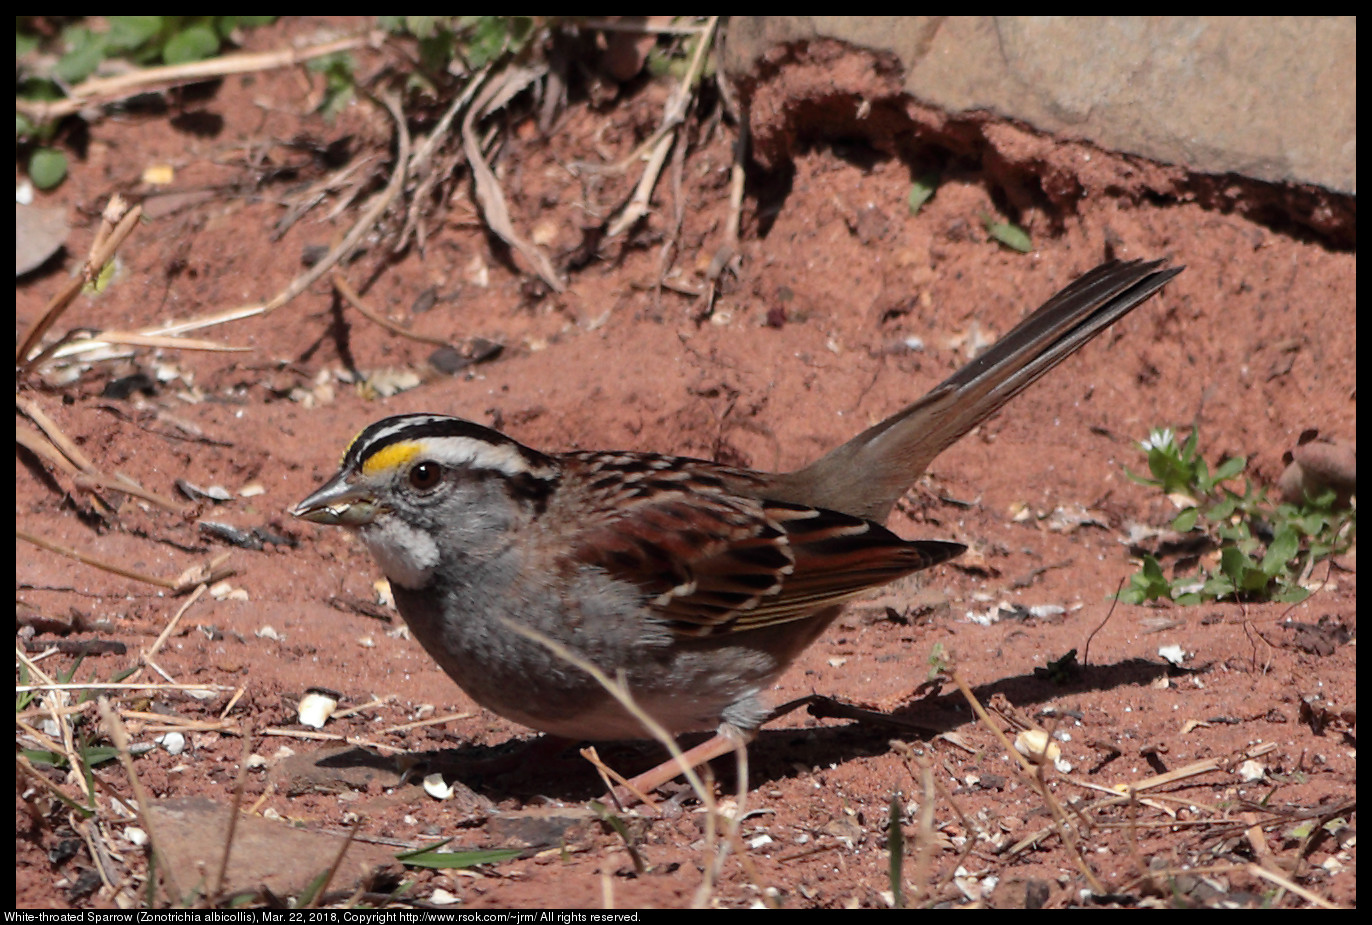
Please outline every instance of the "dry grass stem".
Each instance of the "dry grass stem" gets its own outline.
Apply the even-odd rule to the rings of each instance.
[[[227,353],[240,352],[251,352],[253,348],[223,344],[215,341],[171,336],[134,331],[120,331],[107,329],[90,332],[64,342],[62,350],[58,351],[63,358],[86,352],[99,350],[114,346],[141,346],[157,348]]]
[[[41,428],[41,435],[16,427],[16,439],[19,444],[37,456],[51,463],[77,486],[91,493],[94,502],[100,506],[102,515],[109,514],[109,506],[93,492],[100,487],[136,497],[176,514],[183,515],[190,511],[187,506],[146,489],[122,474],[107,475],[96,468],[94,464],[61,430],[34,401],[17,395],[16,402],[18,409]]]
[[[136,95],[226,76],[294,66],[313,59],[367,45],[378,45],[385,37],[383,32],[369,30],[363,33],[303,48],[229,54],[195,62],[144,68],[109,77],[92,77],[70,89],[66,98],[53,101],[16,100],[17,110],[37,122],[53,121],[76,113],[88,107],[106,104]]]
[[[358,737],[319,731],[295,730],[273,727],[262,730],[263,736],[274,736],[308,740],[341,742],[346,744],[364,748],[369,748],[395,754],[406,753],[406,749],[380,743]]]
[[[419,183],[409,197],[411,202],[403,228],[393,248],[397,254],[406,247],[412,234],[417,235],[420,247],[425,245],[425,234],[419,220],[423,204],[428,201],[435,184],[456,170],[456,162],[449,167],[445,160],[444,169],[433,163],[435,155],[450,137],[458,114],[462,112],[489,76],[490,70],[489,64],[471,76],[460,94],[456,97],[428,135],[411,157],[407,172],[412,179],[418,177]],[[465,149],[459,146],[458,158],[465,158]]]
[[[227,720],[201,720],[164,714],[130,710],[119,710],[121,718],[136,725],[136,732],[156,735],[171,731],[189,732],[217,732],[233,736],[243,735],[242,728]]]
[[[206,895],[206,904],[212,908],[218,903],[234,842],[249,769],[249,759],[252,753],[252,744],[251,737],[245,735],[243,740],[238,772],[233,793],[233,798],[229,811],[227,830],[220,862],[210,883]]]
[[[382,193],[378,195],[344,236],[341,242],[330,250],[328,254],[261,307],[261,314],[269,314],[293,299],[337,265],[349,258],[399,194],[404,186],[410,147],[410,139],[404,116],[397,98],[392,93],[378,97],[379,102],[390,115],[395,125],[397,150],[394,170],[390,181]]]
[[[129,207],[118,194],[112,196],[102,215],[102,222],[87,258],[80,271],[69,280],[49,302],[43,311],[20,340],[16,353],[16,361],[21,379],[38,363],[44,359],[45,350],[30,359],[30,355],[43,336],[70,306],[86,285],[94,281],[138,223],[143,212],[140,205]]]
[[[180,579],[171,579],[146,574],[91,556],[69,547],[49,541],[20,530],[16,530],[16,537],[31,544],[98,569],[127,578],[180,593],[190,591],[203,582],[187,584]],[[218,580],[228,574],[232,574],[231,570],[214,572],[214,580]]]
[[[112,893],[116,887],[113,861],[105,845],[105,835],[94,820],[87,820],[75,828],[82,837],[86,844],[98,875],[106,888]]]
[[[608,32],[619,32],[649,35],[695,35],[703,32],[710,26],[706,25],[681,25],[666,23],[657,24],[639,21],[621,21],[598,19],[591,19],[581,23],[585,28]]]
[[[346,281],[341,272],[335,272],[331,278],[335,290],[355,309],[366,318],[381,327],[394,334],[418,342],[457,350],[456,345],[444,339],[411,332],[400,325],[387,319],[370,309],[352,286]]]
[[[272,313],[305,291],[334,267],[349,258],[403,189],[406,175],[405,166],[409,156],[409,137],[398,101],[392,96],[379,97],[379,103],[390,115],[395,125],[397,150],[396,167],[385,189],[370,202],[358,219],[338,243],[324,257],[265,302],[236,307],[162,326],[154,330],[139,332],[146,335],[174,334]]]
[[[233,686],[206,683],[198,684],[174,683],[82,682],[73,682],[67,683],[51,682],[36,684],[18,684],[14,687],[17,693],[33,691],[65,691],[88,690],[100,691],[111,690],[173,690],[214,692],[219,691],[225,692],[234,690]]]
[[[612,238],[621,234],[649,212],[651,197],[667,155],[676,139],[676,129],[684,121],[702,73],[706,54],[712,46],[714,32],[720,17],[713,15],[702,31],[686,73],[665,106],[662,121],[653,135],[622,163],[628,165],[647,153],[645,169],[629,201],[618,216],[610,222],[606,233]]]
[[[448,722],[466,719],[474,715],[470,712],[461,712],[416,721],[387,727],[377,730],[381,734],[389,734],[424,727],[444,724]],[[346,715],[340,712],[336,717]]]
[[[579,750],[579,755],[595,769],[614,801],[619,803],[615,787],[621,787],[641,803],[654,812],[658,811],[657,803],[651,796],[639,790],[622,774],[604,762],[600,757],[596,748],[592,745]],[[618,806],[622,811],[624,806]]]
[[[163,858],[162,873],[171,888],[173,902],[185,902],[188,897],[177,880],[173,865],[165,861],[168,855],[151,811],[151,799],[135,771],[129,747],[129,738],[122,722],[112,709],[104,696],[98,699],[98,709],[107,733],[118,752],[120,762],[126,773],[138,807],[140,820],[155,853]]]
[[[537,274],[555,292],[564,292],[565,283],[540,248],[525,239],[515,231],[504,192],[482,153],[475,126],[479,120],[541,76],[542,70],[510,66],[491,80],[468,109],[463,119],[462,132],[464,151],[473,176],[476,198],[488,228],[528,260]]]
[[[1014,747],[999,726],[991,720],[985,709],[957,670],[949,674],[981,722],[1001,743],[1005,752],[1017,759],[1024,779],[1041,797],[1051,811],[1057,831],[1064,846],[1073,858],[1080,872],[1096,893],[1106,893],[1106,889],[1084,858],[1065,809],[1048,788],[1043,778],[1037,769]]]
[[[1245,869],[1254,876],[1272,883],[1301,897],[1313,904],[1326,909],[1337,909],[1341,907],[1297,884],[1278,872],[1270,870],[1258,863],[1249,863]]]
[[[72,733],[72,723],[68,721],[62,708],[66,706],[66,696],[61,685],[54,683],[52,678],[43,671],[16,647],[16,657],[40,683],[32,689],[43,691],[42,701],[61,736],[60,746],[57,750],[63,753],[70,769],[77,772],[74,776],[87,804],[91,803],[91,791],[85,775],[78,772],[82,765],[79,759]],[[16,693],[22,692],[23,685],[16,685]]]
[[[26,756],[21,753],[16,753],[16,779],[23,777],[47,792],[55,799],[74,812],[85,815],[91,812],[89,808],[80,804],[64,791],[35,768]]]
[[[574,653],[561,643],[531,628],[507,619],[505,623],[509,629],[547,648],[555,655],[594,678],[627,712],[637,720],[652,737],[666,748],[672,759],[683,768],[682,772],[702,803],[711,813],[716,808],[712,793],[707,789],[694,768],[688,766],[679,747],[672,735],[636,703],[624,683],[609,678],[602,670]]]
[[[146,661],[151,660],[160,649],[177,625],[184,614],[203,594],[207,589],[207,585],[202,583],[197,586],[190,596],[176,612],[150,648],[143,651],[142,658]]]

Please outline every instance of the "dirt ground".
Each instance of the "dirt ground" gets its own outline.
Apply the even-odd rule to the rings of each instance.
[[[192,845],[231,806],[246,748],[262,759],[244,774],[243,807],[276,827],[238,852],[225,892],[268,885],[282,897],[328,866],[344,832],[376,857],[451,837],[451,848],[524,848],[519,858],[460,871],[409,870],[409,898],[468,907],[885,906],[893,903],[889,825],[894,798],[902,831],[904,900],[917,904],[1297,906],[1356,903],[1355,796],[1356,557],[1338,559],[1321,589],[1301,605],[1109,606],[1117,586],[1137,569],[1124,540],[1136,526],[1167,527],[1176,509],[1122,471],[1146,467],[1136,444],[1154,427],[1197,428],[1206,459],[1247,456],[1252,478],[1270,485],[1302,431],[1356,441],[1355,257],[1271,208],[1244,208],[1258,194],[1238,180],[1221,206],[1212,182],[990,121],[953,129],[912,104],[886,107],[869,133],[842,97],[814,104],[816,73],[860,83],[862,55],[811,61],[801,52],[749,89],[761,154],[747,178],[738,258],[708,314],[695,294],[725,239],[736,125],[709,99],[690,123],[693,146],[663,173],[649,217],[624,238],[587,240],[640,174],[574,172],[569,164],[621,160],[657,126],[671,84],[644,79],[573,98],[548,134],[530,116],[504,122],[496,161],[515,227],[541,244],[567,276],[566,292],[550,292],[483,229],[464,178],[418,245],[392,257],[376,236],[345,273],[371,306],[401,327],[460,345],[501,344],[498,355],[446,375],[432,370],[433,345],[401,338],[363,318],[321,281],[277,312],[197,332],[248,353],[138,350],[65,381],[28,379],[20,388],[98,466],[186,507],[181,514],[107,490],[117,511],[102,520],[70,479],[21,449],[15,466],[18,528],[144,573],[172,576],[230,549],[234,596],[196,598],[151,660],[177,683],[219,686],[210,700],[174,690],[113,693],[136,745],[179,723],[188,731],[180,755],[159,744],[133,761],[168,843],[181,846],[183,881],[209,876]],[[941,456],[889,522],[897,534],[967,543],[969,555],[856,603],[777,685],[776,702],[815,693],[893,715],[904,727],[792,713],[767,728],[749,750],[748,796],[736,839],[722,841],[688,790],[659,814],[623,811],[624,832],[586,815],[605,787],[576,749],[541,755],[532,732],[476,707],[425,655],[375,589],[379,571],[352,537],[295,521],[285,512],[328,476],[354,433],[385,414],[437,410],[496,427],[537,449],[652,449],[764,468],[796,467],[913,400],[1069,281],[1110,257],[1167,259],[1187,269],[1163,291]],[[237,77],[173,98],[167,111],[128,110],[93,123],[83,157],[53,196],[76,228],[66,260],[17,284],[17,331],[23,331],[83,254],[112,192],[146,200],[151,217],[122,249],[116,279],[59,323],[128,330],[268,299],[302,271],[308,251],[332,246],[360,212],[329,196],[274,240],[283,212],[338,166],[319,153],[335,141],[386,179],[390,118],[360,102],[331,124],[312,114],[320,79],[284,70]],[[75,680],[111,680],[152,646],[187,600],[21,543],[16,554],[19,648],[29,655],[99,640],[126,648],[83,658]],[[83,821],[22,780],[16,798],[17,905],[90,909],[140,900],[147,865],[111,795],[134,800],[126,772],[113,760],[98,767],[98,825]],[[1013,738],[1016,720],[1053,732],[1070,768],[1044,772],[1063,821],[949,681],[924,686],[936,657],[962,677]],[[295,705],[309,687],[335,690],[351,713],[324,726],[382,759],[302,734]],[[628,775],[660,761],[655,743],[599,744],[601,758]],[[1017,221],[1033,235],[1029,254],[987,241],[985,219]],[[233,548],[201,527],[207,520],[266,535],[260,550]],[[937,167],[941,185],[916,216],[906,206],[912,180]],[[437,767],[471,788],[440,802],[419,785]],[[308,26],[292,20],[251,36],[252,47],[269,48]],[[174,165],[176,198],[142,184],[144,169]],[[736,809],[733,761],[714,764],[719,800]],[[176,481],[226,488],[229,500],[187,502]],[[1110,807],[1107,790],[1186,771]],[[280,819],[330,837],[292,848]],[[330,887],[345,899],[362,886],[348,863]],[[1074,649],[1082,668],[1065,676],[1039,671]],[[485,773],[470,762],[495,755],[514,759],[508,773]],[[69,647],[37,663],[51,675],[75,664]],[[50,781],[75,796],[79,782],[46,769]],[[1158,655],[1164,645],[1185,651],[1181,668]],[[165,681],[147,666],[129,681]]]

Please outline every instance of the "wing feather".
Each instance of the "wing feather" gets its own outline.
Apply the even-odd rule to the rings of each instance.
[[[763,475],[701,461],[635,454],[573,453],[563,461],[583,468],[584,482],[603,497],[592,498],[572,540],[573,559],[643,588],[647,602],[679,636],[700,636],[747,631],[803,619],[902,576],[952,558],[965,548],[955,543],[903,540],[882,526],[850,515],[766,498]]]

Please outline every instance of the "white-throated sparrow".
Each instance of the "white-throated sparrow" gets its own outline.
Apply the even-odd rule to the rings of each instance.
[[[719,746],[692,750],[692,760],[709,758],[752,734],[769,713],[765,695],[774,680],[837,616],[844,602],[878,585],[949,559],[964,550],[958,543],[901,539],[879,524],[934,457],[1019,392],[1143,301],[1181,271],[1155,263],[1111,261],[1075,281],[927,395],[799,471],[773,474],[693,459],[636,452],[540,453],[482,425],[438,414],[409,414],[386,418],[365,428],[348,447],[337,474],[292,511],[311,522],[355,528],[390,581],[398,610],[429,655],[478,703],[524,725],[574,739],[641,738],[645,730],[593,678],[513,627],[531,627],[611,676],[622,675],[637,704],[671,733],[720,728]],[[674,765],[635,780],[647,789],[677,773]]]

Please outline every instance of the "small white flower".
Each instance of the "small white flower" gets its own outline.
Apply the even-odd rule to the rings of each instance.
[[[1146,452],[1156,449],[1164,450],[1174,446],[1174,436],[1170,428],[1153,429],[1146,440],[1140,442],[1141,448]]]

